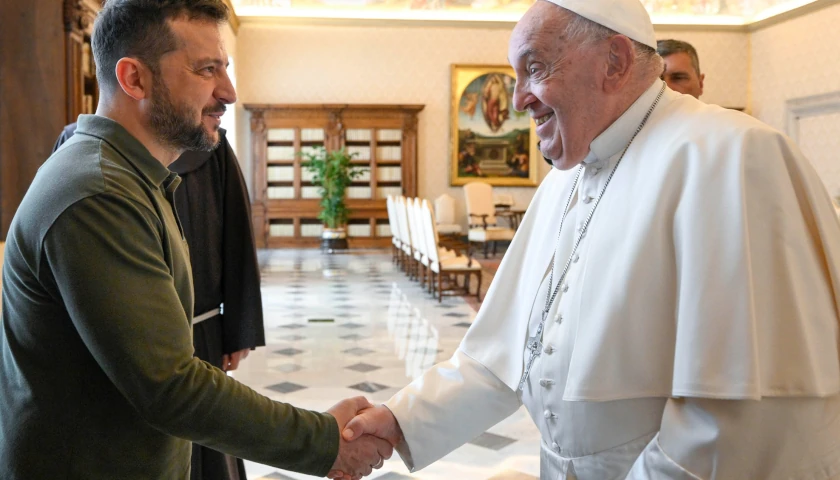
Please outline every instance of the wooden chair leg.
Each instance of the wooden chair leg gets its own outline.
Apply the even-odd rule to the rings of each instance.
[[[442,303],[442,290],[443,292],[442,285],[442,280],[443,276],[442,274],[443,272],[441,267],[441,271],[438,274],[438,297],[439,303]]]
[[[495,257],[497,254],[497,247],[498,241],[493,241],[493,256]]]
[[[483,276],[481,271],[480,270],[477,274],[478,279],[477,283],[477,287],[476,296],[478,302],[481,302],[481,292],[482,276]]]
[[[488,257],[488,242],[484,242],[484,258],[487,259]]]

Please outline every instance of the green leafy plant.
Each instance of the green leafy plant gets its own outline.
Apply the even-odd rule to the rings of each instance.
[[[346,225],[350,211],[346,206],[345,197],[345,191],[351,184],[353,180],[363,174],[366,169],[362,167],[353,166],[351,162],[356,154],[348,154],[345,147],[338,150],[328,151],[323,147],[319,147],[313,151],[300,153],[304,160],[303,166],[313,175],[312,183],[319,187],[321,212],[318,218],[324,222],[327,228],[336,229]]]

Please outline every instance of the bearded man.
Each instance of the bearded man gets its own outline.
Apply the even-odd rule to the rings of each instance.
[[[108,0],[94,25],[93,50],[101,93],[96,115],[80,115],[75,135],[42,165],[13,219],[7,239],[2,287],[2,328],[0,334],[0,477],[5,480],[90,479],[189,479],[192,441],[230,455],[322,477],[335,468],[356,476],[368,474],[390,454],[391,445],[371,437],[352,443],[342,440],[338,431],[359,409],[370,405],[361,397],[342,402],[325,413],[307,411],[265,398],[194,356],[191,325],[194,305],[192,275],[184,229],[172,204],[181,178],[166,168],[185,151],[212,151],[219,142],[220,117],[237,96],[226,71],[227,56],[219,29],[228,17],[222,0]]]

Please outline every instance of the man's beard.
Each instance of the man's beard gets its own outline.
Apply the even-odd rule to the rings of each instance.
[[[197,124],[193,123],[193,113],[184,103],[175,103],[172,99],[169,91],[162,79],[159,75],[155,75],[152,93],[151,107],[149,123],[161,143],[174,149],[184,151],[213,151],[219,143],[219,140],[206,130],[201,119]],[[224,112],[227,108],[220,102],[211,107],[205,107],[202,111],[202,119],[208,113]]]

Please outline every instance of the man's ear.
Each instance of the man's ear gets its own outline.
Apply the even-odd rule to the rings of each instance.
[[[635,51],[631,40],[627,37],[623,35],[615,35],[609,38],[609,42],[608,61],[604,85],[605,90],[610,93],[620,90],[627,82],[630,78],[630,72],[632,67],[635,62]]]
[[[150,94],[151,84],[151,72],[142,62],[137,59],[128,57],[123,57],[117,63],[115,69],[116,78],[122,90],[130,97],[138,101],[148,98]]]

